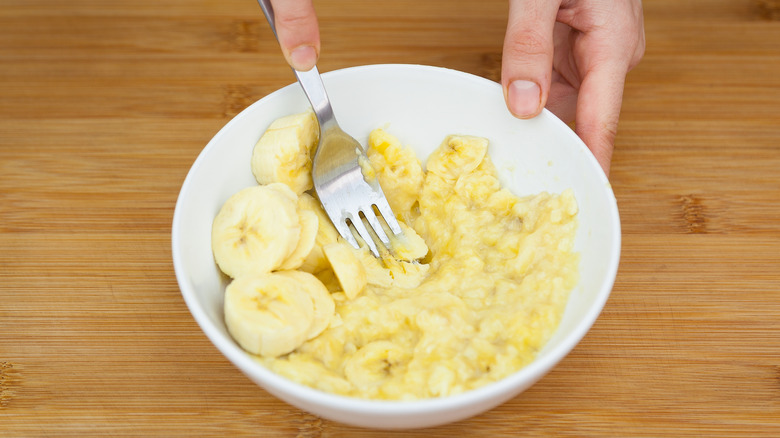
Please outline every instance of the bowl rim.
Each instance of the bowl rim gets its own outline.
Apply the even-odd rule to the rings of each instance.
[[[225,342],[224,335],[220,332],[200,305],[183,272],[184,268],[179,248],[183,237],[179,232],[182,221],[181,205],[192,184],[192,180],[208,154],[231,127],[255,108],[298,85],[294,82],[262,97],[234,116],[216,133],[199,153],[186,176],[176,201],[172,223],[171,247],[175,275],[184,300],[195,321],[214,346],[241,371],[267,391],[275,395],[280,392],[311,404],[334,407],[341,411],[380,416],[393,416],[448,411],[471,405],[510,398],[532,385],[550,371],[575,348],[588,332],[602,311],[612,291],[618,270],[621,247],[621,225],[615,196],[602,170],[599,176],[607,187],[610,219],[616,226],[612,230],[613,243],[609,253],[614,255],[610,261],[596,298],[585,314],[571,330],[571,335],[565,338],[545,354],[534,359],[531,363],[500,380],[460,393],[441,397],[413,400],[375,400],[335,394],[301,384],[275,373],[254,360],[235,343]],[[475,81],[486,87],[502,87],[498,83],[483,77],[449,68],[417,64],[397,64],[392,63],[355,66],[321,73],[324,78],[388,69],[419,70],[434,74],[455,75],[464,80]],[[587,148],[580,138],[563,122],[545,108],[538,117],[552,118],[552,123],[558,124],[583,148]],[[585,160],[591,160],[591,165],[602,168],[589,151]]]

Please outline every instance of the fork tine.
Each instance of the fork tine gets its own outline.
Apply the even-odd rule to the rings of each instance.
[[[352,224],[358,234],[370,249],[372,253],[375,257],[380,257],[379,252],[373,238],[370,233],[365,226],[359,215],[354,215],[358,217],[351,219]],[[359,245],[355,245],[356,249]]]
[[[375,214],[372,207],[368,209],[362,210],[365,218],[373,230],[376,235],[386,247],[390,247],[390,241],[381,223]]]
[[[332,221],[333,224],[336,228],[340,235],[350,243],[356,249],[360,247],[359,244],[353,235],[352,230],[349,226],[347,222],[347,218],[343,217],[338,220]],[[350,220],[354,225],[354,220],[350,218]]]
[[[400,226],[389,204],[384,196],[380,198],[375,200],[375,204],[380,213],[392,232],[396,235],[398,235],[402,233]]]

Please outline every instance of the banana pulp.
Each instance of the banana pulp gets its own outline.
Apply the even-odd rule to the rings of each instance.
[[[234,262],[239,268],[226,294],[225,313],[231,335],[264,366],[287,378],[324,391],[361,398],[406,400],[445,396],[466,391],[506,377],[531,362],[555,330],[578,277],[579,256],[573,250],[577,221],[577,204],[572,192],[518,197],[501,187],[484,138],[456,135],[448,136],[423,166],[412,150],[379,128],[370,134],[368,156],[386,195],[406,233],[381,260],[373,257],[367,249],[356,250],[340,238],[315,198],[304,192],[293,198],[291,192],[300,191],[300,184],[284,192],[291,204],[285,204],[279,196],[265,196],[280,204],[276,219],[252,225],[229,225],[233,233],[212,231],[212,245],[216,248],[247,246],[247,241],[260,248],[250,257],[240,250],[217,263],[224,270]],[[269,140],[258,142],[264,150],[296,150],[305,157],[287,161],[306,162],[316,140],[310,137],[296,146],[271,146]],[[287,168],[282,172],[269,171],[266,163],[262,174],[284,176],[259,183],[268,185],[305,180]],[[259,239],[247,239],[246,234],[268,235],[284,242],[283,248],[265,248]],[[273,262],[247,262],[246,257],[272,258]],[[295,119],[301,124],[314,123],[310,117],[301,114]],[[285,236],[298,230],[299,241],[289,242]],[[311,126],[293,125],[294,132],[308,132]],[[253,165],[263,162],[256,149]],[[246,266],[258,266],[259,271],[246,273]],[[280,138],[302,138],[302,136],[273,134]],[[277,232],[267,232],[280,224],[286,228]],[[298,211],[297,223],[289,211]],[[316,232],[311,231],[311,223],[317,223]],[[231,289],[244,288],[241,294]]]

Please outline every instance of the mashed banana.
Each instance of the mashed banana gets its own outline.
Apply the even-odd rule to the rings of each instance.
[[[354,252],[366,275],[365,285],[355,297],[347,298],[333,270],[321,259],[323,251],[317,245],[312,252],[321,258],[305,265],[328,287],[335,302],[335,314],[327,329],[284,356],[256,358],[271,370],[300,383],[332,393],[371,399],[420,399],[460,393],[506,377],[531,362],[556,329],[571,290],[577,282],[578,255],[572,251],[577,224],[577,204],[570,190],[557,195],[545,193],[519,198],[502,188],[488,153],[488,141],[477,137],[451,136],[428,158],[425,170],[412,151],[382,129],[370,135],[368,155],[391,205],[400,220],[415,230],[423,240],[401,244],[395,255],[414,245],[418,256],[420,241],[430,249],[420,260],[376,259],[365,250]]]

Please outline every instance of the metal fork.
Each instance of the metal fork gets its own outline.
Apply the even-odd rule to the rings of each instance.
[[[308,72],[293,70],[314,111],[319,124],[320,132],[319,144],[313,161],[312,177],[315,191],[326,212],[341,236],[353,246],[359,249],[359,244],[352,231],[353,228],[375,256],[380,258],[380,253],[371,232],[384,244],[386,248],[390,248],[390,241],[376,213],[378,212],[394,235],[401,235],[402,231],[380,186],[366,154],[360,143],[341,129],[337,122],[319,72],[316,66]],[[272,30],[277,38],[273,9],[269,0],[258,0],[261,7]],[[366,226],[367,222],[371,231]]]

